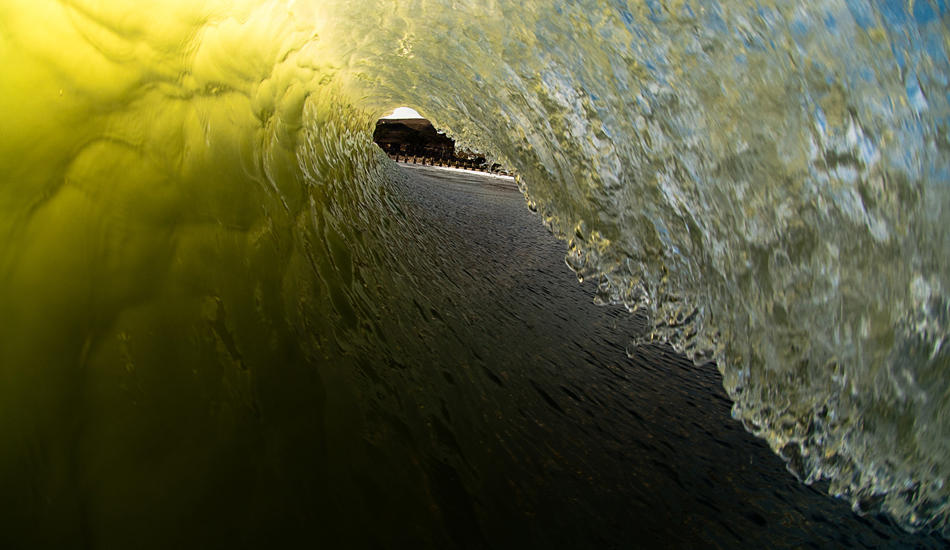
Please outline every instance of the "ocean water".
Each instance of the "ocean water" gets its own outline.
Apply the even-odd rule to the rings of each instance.
[[[603,364],[621,364],[606,354],[624,351],[643,364],[663,342],[692,360],[694,376],[709,378],[710,360],[718,368],[732,418],[703,429],[749,429],[787,464],[787,479],[831,494],[823,499],[911,531],[949,536],[950,382],[947,365],[950,174],[947,5],[936,0],[768,2],[706,1],[230,1],[7,0],[0,7],[0,477],[2,532],[23,545],[127,547],[188,541],[195,546],[262,543],[309,534],[317,541],[481,547],[504,539],[560,542],[610,530],[533,529],[529,520],[502,527],[484,510],[509,509],[544,526],[560,497],[591,519],[635,502],[629,492],[610,504],[549,480],[541,455],[580,477],[584,448],[567,444],[600,423],[579,414],[598,379],[583,379],[584,364],[555,361],[545,376],[527,374],[563,345],[561,318],[610,326],[574,337]],[[535,242],[511,251],[479,248],[489,214],[474,215],[468,240],[433,222],[409,178],[369,141],[375,119],[400,105],[412,106],[447,132],[518,172],[517,185],[536,221],[565,242],[568,266],[595,291],[596,314],[546,308],[545,284],[534,290],[535,317],[518,321],[549,337],[505,341],[492,323],[523,292],[503,275],[530,269],[543,255]],[[644,427],[612,422],[618,453],[630,452]],[[605,480],[638,471],[635,459]],[[616,345],[586,343],[606,332]],[[482,352],[512,362],[503,371]],[[491,470],[518,463],[517,476]],[[643,387],[636,403],[655,408]],[[555,454],[536,454],[547,437]]]

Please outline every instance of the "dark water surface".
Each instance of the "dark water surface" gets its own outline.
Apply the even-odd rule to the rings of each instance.
[[[720,375],[713,364],[696,367],[664,346],[641,348],[631,360],[625,350],[629,335],[641,327],[624,308],[593,306],[594,284],[579,284],[563,262],[564,246],[544,229],[510,179],[402,164],[403,188],[423,225],[420,231],[438,237],[444,279],[419,281],[419,292],[441,296],[448,302],[428,313],[433,321],[421,338],[458,341],[459,352],[450,357],[433,350],[430,368],[441,368],[446,385],[435,410],[422,411],[430,431],[429,441],[415,441],[414,459],[426,472],[426,485],[449,540],[460,548],[502,547],[565,548],[870,548],[943,547],[936,537],[906,534],[883,517],[859,517],[843,502],[797,482],[765,445],[730,417],[730,403],[722,389]],[[407,439],[415,428],[404,427]]]
[[[314,225],[328,247],[307,249],[314,259],[299,271],[317,270],[322,287],[280,279],[290,300],[286,305],[246,284],[203,289],[202,314],[127,316],[116,322],[120,338],[101,338],[84,369],[70,369],[62,403],[45,416],[14,418],[19,431],[0,480],[0,548],[448,548],[940,548],[941,539],[905,533],[886,518],[854,515],[846,503],[796,481],[767,446],[734,421],[715,365],[695,366],[661,345],[639,349],[632,360],[625,348],[642,323],[623,308],[594,306],[594,284],[579,284],[564,262],[565,246],[544,228],[511,179],[402,164],[384,167],[394,179],[377,209],[385,216],[363,219],[348,233],[334,233],[334,207],[359,201],[333,201]],[[126,357],[126,367],[117,370],[99,357]],[[221,261],[209,272],[222,273],[241,261]],[[287,328],[272,328],[268,320],[286,318]],[[255,320],[248,310],[268,312]]]

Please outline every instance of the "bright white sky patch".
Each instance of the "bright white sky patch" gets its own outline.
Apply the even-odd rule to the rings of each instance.
[[[399,107],[394,110],[393,113],[381,118],[388,119],[400,119],[423,118],[418,112],[411,108],[407,107]]]

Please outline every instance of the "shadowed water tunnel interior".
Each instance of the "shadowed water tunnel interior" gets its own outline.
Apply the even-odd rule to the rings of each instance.
[[[0,544],[5,548],[244,548],[296,546],[364,548],[763,548],[945,547],[950,512],[950,378],[948,370],[950,209],[949,13],[944,1],[813,1],[792,4],[738,0],[512,2],[261,0],[178,1],[8,0],[0,8]],[[377,119],[401,105],[412,105],[455,142],[512,171],[516,177],[395,162],[371,141]]]

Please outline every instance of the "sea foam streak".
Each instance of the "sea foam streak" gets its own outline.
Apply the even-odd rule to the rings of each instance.
[[[831,491],[865,510],[883,507],[908,529],[933,528],[947,534],[950,457],[950,377],[947,370],[949,157],[947,8],[943,2],[812,1],[808,3],[716,1],[441,2],[323,1],[154,2],[13,0],[0,7],[0,143],[1,397],[4,476],[23,460],[16,442],[35,430],[58,434],[57,403],[68,401],[80,382],[107,393],[97,379],[133,387],[127,372],[144,372],[138,386],[185,384],[166,374],[157,342],[181,342],[197,351],[173,358],[185,375],[224,358],[235,363],[269,353],[290,364],[362,343],[358,328],[384,293],[364,295],[355,265],[383,265],[386,248],[412,237],[368,138],[372,120],[399,105],[411,105],[447,131],[518,170],[529,202],[570,245],[567,261],[580,277],[599,281],[603,302],[622,302],[652,318],[653,333],[700,361],[716,359],[735,404],[734,415],[771,445],[803,480],[831,479]],[[253,404],[261,383],[238,367],[226,395]],[[174,326],[217,326],[204,341]],[[152,360],[131,361],[135,346],[156,347]],[[69,468],[50,459],[50,479]],[[66,435],[45,443],[53,457]]]

